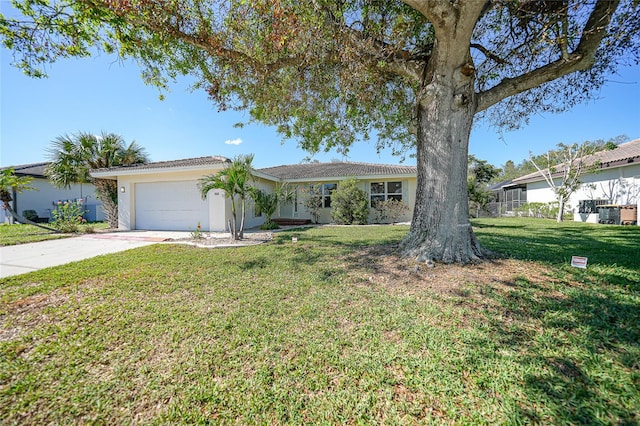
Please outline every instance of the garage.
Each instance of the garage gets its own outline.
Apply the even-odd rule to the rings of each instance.
[[[152,230],[194,231],[199,221],[203,229],[209,229],[209,204],[207,199],[203,200],[197,185],[198,181],[172,181],[168,182],[135,183],[135,229]]]

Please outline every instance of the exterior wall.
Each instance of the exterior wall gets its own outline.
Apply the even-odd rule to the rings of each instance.
[[[87,220],[92,221],[101,221],[105,219],[104,214],[101,207],[102,203],[96,198],[95,187],[90,184],[74,184],[68,189],[63,189],[57,188],[50,184],[48,180],[43,178],[34,178],[30,185],[36,189],[23,192],[16,194],[14,206],[17,213],[21,215],[24,210],[35,210],[40,218],[51,218],[51,213],[54,208],[54,203],[60,200],[74,200],[80,198],[84,199],[84,204],[87,211],[86,216]],[[7,214],[3,209],[0,209],[2,216],[0,219],[3,223]]]
[[[248,198],[246,202],[245,229],[255,228],[263,224],[266,219],[265,215],[256,216],[255,211],[255,207],[252,199]],[[268,193],[274,192],[275,184],[276,183],[262,179],[257,179],[254,185],[259,189]],[[238,199],[237,209],[238,207],[238,221],[241,221],[241,206]],[[277,209],[273,216],[273,217],[277,217]]]
[[[607,169],[597,173],[581,176],[582,186],[569,197],[567,210],[573,212],[575,220],[580,221],[597,222],[597,217],[593,215],[585,218],[578,213],[579,200],[607,200],[613,204],[627,205],[631,204],[640,205],[640,164],[632,163],[624,166]],[[556,201],[554,194],[545,181],[527,183],[527,202],[552,202]]]
[[[554,193],[548,185],[546,181],[541,181],[537,182],[527,183],[527,203],[536,202],[545,203],[554,202],[556,199]]]
[[[575,200],[571,207],[577,206],[579,200],[595,199],[598,200],[608,200],[613,204],[619,204],[624,205],[637,203],[640,196],[640,164],[632,164],[632,165],[606,170],[600,173],[584,176],[582,180],[584,183],[581,188],[572,195],[571,200]]]
[[[387,177],[376,179],[358,179],[358,187],[366,192],[369,200],[371,195],[371,183],[378,182],[402,182],[402,201],[409,206],[409,211],[398,219],[398,221],[410,221],[412,217],[415,204],[416,178],[402,178]],[[333,180],[326,181],[322,180],[317,181],[304,182],[292,184],[296,190],[296,198],[297,204],[280,205],[277,217],[286,218],[296,218],[312,220],[312,216],[304,206],[305,189],[312,184],[339,184],[339,181]],[[331,212],[332,208],[320,208],[319,223],[332,223]],[[370,207],[369,223],[373,223],[376,217],[374,209]]]
[[[143,173],[132,175],[122,175],[118,177],[118,229],[129,230],[136,229],[135,188],[136,183],[155,183],[162,182],[195,181],[206,175],[217,172],[219,169],[213,169],[205,171],[200,170],[192,171],[178,171],[172,172],[162,171]],[[203,229],[203,231],[225,231],[227,220],[227,210],[230,215],[230,204],[224,196],[224,191],[220,191],[217,195],[211,191],[208,197],[209,209],[209,229]],[[196,223],[193,224],[195,229]]]

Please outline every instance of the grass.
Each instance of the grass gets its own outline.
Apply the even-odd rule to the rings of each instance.
[[[481,243],[512,258],[470,267],[438,265],[428,270],[394,256],[394,246],[408,230],[402,226],[316,228],[279,233],[270,244],[241,248],[208,250],[179,245],[155,245],[0,280],[0,418],[4,424],[305,424],[638,424],[640,409],[640,228],[553,224],[544,220],[498,220],[474,221]],[[590,265],[587,271],[566,267],[566,259],[578,248],[584,248]],[[563,248],[563,239],[577,245]]]
[[[28,243],[36,242],[54,239],[67,238],[76,234],[56,233],[32,225],[24,224],[0,224],[0,246],[5,246]],[[107,229],[109,225],[104,222],[97,222],[80,225],[80,233],[86,233],[95,231],[97,229]]]
[[[572,256],[588,256],[589,269],[583,273],[591,278],[615,283],[636,282],[640,280],[638,273],[640,269],[640,226],[625,226],[590,224],[570,221],[559,224],[551,220],[533,220],[529,218],[506,218],[501,220],[491,219],[474,219],[475,232],[485,247],[518,259],[548,262],[561,265],[559,268],[561,272],[571,271],[580,278],[585,278],[569,265]]]

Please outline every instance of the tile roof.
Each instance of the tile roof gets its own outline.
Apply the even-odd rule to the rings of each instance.
[[[111,171],[134,170],[159,169],[162,168],[174,168],[185,167],[202,166],[228,163],[232,161],[225,157],[219,156],[205,156],[207,157],[202,157],[165,161],[153,162],[129,165],[118,166],[94,170],[93,172],[99,173]]]
[[[45,177],[45,172],[46,166],[50,163],[46,162],[42,162],[40,163],[35,163],[20,165],[2,167],[0,170],[1,171],[11,168],[13,169],[15,174],[19,176]]]
[[[315,179],[345,177],[376,176],[387,175],[417,175],[417,168],[414,166],[392,165],[350,162],[331,162],[329,163],[309,163],[289,165],[284,165],[259,169],[257,170],[262,173],[282,179]]]
[[[584,158],[585,163],[592,164],[596,162],[600,162],[600,168],[604,169],[629,163],[640,162],[640,139],[636,139],[619,145],[613,150],[600,151]],[[538,171],[519,177],[513,180],[513,184],[518,184],[522,183],[539,181],[544,179]],[[564,169],[558,167],[558,175]]]

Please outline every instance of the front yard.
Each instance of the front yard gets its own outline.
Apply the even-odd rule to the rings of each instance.
[[[4,246],[43,241],[53,239],[67,238],[76,234],[61,233],[57,233],[31,225],[25,224],[0,224],[0,246]],[[104,221],[85,224],[79,226],[79,233],[91,233],[101,231],[108,229],[108,225]]]
[[[0,419],[7,424],[310,424],[452,424],[638,424],[640,416],[640,227],[597,226],[526,219],[486,219],[473,222],[484,246],[509,257],[469,267],[439,265],[432,268],[396,257],[395,247],[407,230],[407,226],[327,227],[276,233],[272,242],[261,246],[211,250],[179,245],[156,245],[0,280]],[[568,267],[570,255],[589,256],[588,270]]]

